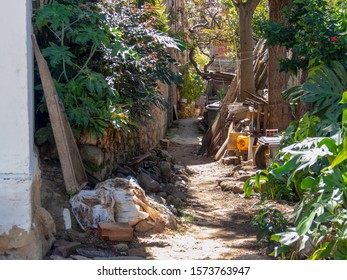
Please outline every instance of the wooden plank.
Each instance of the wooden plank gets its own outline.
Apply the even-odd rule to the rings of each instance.
[[[55,86],[47,63],[41,53],[34,34],[33,33],[32,38],[33,47],[38,66],[49,115],[57,148],[63,174],[66,190],[68,194],[75,194],[82,188],[82,184],[88,181],[82,161],[73,134],[62,105],[57,94]]]
[[[204,136],[202,140],[202,144],[200,148],[199,147],[198,155],[203,155],[207,149],[209,145],[212,138],[212,133],[211,128],[208,128],[208,129]]]
[[[264,131],[269,128],[268,123],[268,118],[269,120],[268,115],[268,105],[265,105],[264,108],[264,118],[263,127],[263,131]]]
[[[219,160],[220,160],[226,149],[229,139],[229,137],[226,138],[228,139],[226,139],[221,147],[216,154],[214,158],[214,160],[218,161]]]
[[[129,161],[127,164],[131,166],[132,165],[140,163],[142,161],[147,158],[151,156],[151,154],[152,153],[148,152],[147,153],[133,158],[130,160]]]
[[[234,123],[232,122],[229,127],[228,131],[228,135],[226,139],[221,147],[216,154],[214,158],[217,161],[221,159],[227,148],[229,141],[229,133],[231,133],[233,129],[234,125]]]
[[[256,129],[256,133],[259,133],[260,131],[261,126],[260,125],[261,117],[262,109],[262,105],[258,104],[260,105],[257,105],[257,114]]]
[[[221,106],[220,112],[218,114],[212,126],[211,131],[211,136],[209,140],[208,146],[208,154],[210,155],[215,153],[216,151],[216,146],[211,143],[211,141],[215,141],[216,143],[215,138],[225,134],[224,133],[223,131],[225,128],[222,124],[222,120],[225,121],[229,112],[228,107],[237,97],[237,89],[239,84],[238,79],[234,79],[231,84]]]
[[[218,150],[220,148],[218,147],[221,140],[221,131],[218,132],[218,133],[211,142],[210,145],[207,155],[210,156],[214,155]]]
[[[178,116],[177,105],[173,105],[173,120],[177,120],[180,118]]]

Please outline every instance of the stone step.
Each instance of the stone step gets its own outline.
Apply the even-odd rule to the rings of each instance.
[[[236,156],[228,156],[230,157],[226,157],[222,159],[222,163],[226,165],[232,165],[230,164],[237,165],[241,163],[241,161],[240,157]]]
[[[98,225],[98,231],[100,236],[106,238],[107,238],[112,241],[131,241],[133,237],[133,228],[126,223],[105,222],[100,222]]]

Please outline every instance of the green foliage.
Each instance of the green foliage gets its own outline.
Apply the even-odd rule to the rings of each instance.
[[[283,161],[277,159],[265,170],[257,170],[255,175],[246,180],[243,189],[245,193],[245,197],[248,198],[253,195],[254,191],[259,192],[269,198],[273,200],[280,200],[294,201],[298,200],[298,196],[295,192],[295,188],[293,184],[287,185],[288,179],[290,172],[281,176],[277,176],[269,171],[275,170],[283,165]]]
[[[37,144],[40,145],[46,142],[48,142],[51,144],[55,143],[55,141],[53,135],[52,127],[50,125],[46,125],[48,126],[42,127],[35,132],[35,139]]]
[[[271,238],[281,244],[274,252],[275,256],[279,253],[290,253],[292,258],[297,258],[306,247],[306,255],[303,257],[326,259],[345,259],[347,256],[347,250],[341,255],[340,253],[347,237],[347,232],[346,213],[347,215],[346,202],[347,195],[346,183],[347,167],[342,163],[333,167],[328,163],[334,161],[343,151],[341,144],[337,141],[331,138],[322,138],[318,143],[322,150],[326,151],[325,155],[319,161],[322,165],[313,172],[301,178],[298,184],[303,193],[301,201],[296,207],[292,216],[295,227],[289,229],[279,234],[275,235]],[[335,254],[338,250],[339,254]]]
[[[342,142],[341,132],[334,137],[308,138],[282,149],[275,163],[266,170],[257,172],[258,176],[251,179],[245,184],[245,191],[247,196],[251,195],[249,184],[255,184],[259,191],[264,191],[271,195],[271,198],[275,198],[275,192],[284,192],[285,186],[295,190],[300,199],[291,217],[294,227],[283,229],[272,235],[271,240],[280,244],[274,250],[273,255],[285,258],[341,259],[347,257],[345,249],[345,241],[347,237],[347,208],[347,169],[346,164],[347,156],[346,151],[347,145]],[[266,220],[271,212],[263,210],[255,222],[258,227],[260,236],[268,233]],[[266,181],[266,188],[261,188],[260,180]],[[280,215],[277,221],[281,221]]]
[[[308,137],[312,137],[316,135],[317,124],[319,124],[320,120],[317,116],[306,113],[300,120],[298,124],[298,126],[293,137],[294,141],[302,141],[306,139]]]
[[[267,175],[265,191],[269,193],[274,190],[274,186],[269,184],[274,178],[294,190],[300,201],[296,206],[291,217],[292,226],[281,232],[272,235],[271,240],[279,244],[271,255],[287,258],[334,259],[347,259],[347,253],[346,247],[347,233],[347,169],[346,165],[347,157],[347,109],[343,107],[347,100],[347,93],[342,78],[345,74],[343,64],[333,63],[333,68],[320,67],[317,75],[317,68],[309,80],[311,87],[303,86],[307,91],[303,94],[307,94],[308,89],[320,91],[324,88],[326,93],[334,96],[339,96],[340,108],[344,113],[336,113],[339,117],[342,128],[335,135],[328,137],[312,137],[316,126],[320,123],[318,118],[313,115],[306,114],[294,129],[289,129],[294,143],[281,149],[276,159],[275,164],[269,167],[263,174]],[[316,109],[316,113],[329,120],[337,116],[326,115],[328,109],[321,100],[318,104],[325,108],[320,111]],[[327,80],[332,80],[334,84],[330,87]]]
[[[342,109],[346,107],[346,105],[339,102],[342,98],[342,94],[347,90],[347,62],[341,62],[333,61],[326,65],[322,64],[309,69],[307,82],[301,85],[292,88],[284,92],[282,95],[284,99],[294,105],[301,101],[311,105],[310,116],[307,113],[301,121],[305,127],[302,127],[301,132],[296,131],[296,136],[306,130],[307,134],[294,140],[301,140],[305,138],[305,136],[313,136],[314,131],[316,130],[317,135],[323,136],[335,134],[341,121],[342,113]]]
[[[193,67],[189,64],[188,64],[180,70],[183,72],[183,79],[182,86],[180,90],[181,96],[184,98],[186,98],[188,103],[195,101],[201,97],[204,92],[205,88],[205,83],[201,77],[196,74]]]
[[[285,144],[281,149],[274,162],[267,170],[257,172],[256,176],[250,179],[245,185],[246,196],[250,196],[253,190],[249,187],[253,183],[258,191],[264,192],[272,198],[278,198],[280,193],[288,195],[288,191],[294,193],[300,200],[296,206],[291,217],[292,226],[272,235],[271,240],[278,244],[272,255],[278,257],[296,259],[300,258],[319,259],[347,259],[347,253],[346,243],[347,237],[347,121],[347,110],[345,106],[347,101],[346,63],[332,62],[327,65],[316,66],[310,69],[308,81],[303,85],[287,91],[283,95],[292,102],[297,102],[299,99],[312,104],[311,112],[305,114],[301,120],[290,125],[285,134]],[[259,174],[261,174],[265,187],[257,184]]]
[[[272,204],[265,202],[267,201],[263,201],[256,206],[260,206],[257,216],[253,218],[251,222],[251,226],[257,231],[257,241],[265,240],[266,242],[270,242],[270,237],[274,234],[282,232],[287,228],[288,224],[287,220],[278,209],[274,208]]]
[[[325,63],[334,60],[343,61],[347,52],[347,26],[345,17],[346,5],[342,0],[330,7],[325,0],[301,0],[299,1],[293,1],[293,5],[283,11],[287,19],[287,23],[278,22],[263,24],[264,35],[267,39],[268,45],[281,45],[293,51],[293,57],[281,60],[281,66],[283,71],[291,71],[295,73],[299,69],[307,69],[309,66],[309,61],[313,61],[318,64]]]
[[[177,65],[176,61],[170,56],[168,49],[180,50],[179,42],[165,34],[167,30],[163,6],[157,1],[145,2],[119,0],[111,2],[105,1],[85,1],[81,0],[71,1],[60,0],[44,6],[34,16],[34,25],[42,52],[48,62],[59,95],[76,136],[85,132],[90,132],[99,137],[105,134],[107,128],[126,129],[138,115],[148,115],[148,111],[153,104],[160,106],[166,106],[165,101],[158,92],[157,81],[159,80],[165,83],[180,83],[180,75],[171,70],[170,65]],[[40,105],[40,110],[45,110],[45,105]],[[36,86],[36,90],[40,91],[40,87]],[[40,130],[38,134],[44,131]]]

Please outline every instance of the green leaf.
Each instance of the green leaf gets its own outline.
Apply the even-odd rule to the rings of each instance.
[[[311,227],[313,222],[316,215],[319,214],[324,211],[323,207],[321,205],[317,205],[315,209],[312,211],[308,217],[302,219],[298,224],[296,228],[297,233],[301,236],[305,234],[309,231]]]
[[[292,229],[288,229],[291,230],[286,232],[276,234],[271,236],[271,240],[276,241],[282,244],[282,245],[289,246],[296,242],[300,237],[296,231]]]
[[[333,249],[335,242],[325,242],[323,246],[315,251],[310,258],[311,260],[324,259],[328,257],[331,253]]]
[[[299,239],[299,243],[300,245],[298,250],[299,252],[301,251],[305,248],[306,244],[306,243],[309,239],[309,236],[308,235],[304,235]]]
[[[339,238],[335,244],[336,250],[333,255],[333,258],[336,260],[347,260],[347,240],[341,238],[340,240]]]
[[[309,70],[307,82],[300,86],[295,87],[284,92],[282,95],[288,102],[296,103],[300,100],[306,103],[312,103],[312,108],[310,112],[319,116],[321,120],[329,119],[332,123],[336,123],[340,121],[343,105],[346,101],[347,97],[343,95],[347,88],[347,66],[343,63],[335,61],[328,66],[326,65],[321,65],[314,67]]]
[[[327,147],[328,149],[332,154],[336,155],[337,153],[338,145],[337,147],[336,141],[331,138],[324,138],[318,143],[318,147],[322,147],[323,145]]]
[[[294,138],[297,141],[301,141],[306,139],[307,137],[315,135],[316,125],[320,122],[320,118],[316,116],[306,113],[301,119],[299,122],[298,127],[295,133]]]
[[[315,222],[319,223],[323,223],[330,222],[334,217],[328,212],[324,212],[322,215],[318,216],[315,220]]]
[[[247,179],[245,183],[244,182],[243,190],[245,193],[245,197],[248,198],[252,195],[255,183],[255,182],[254,178],[250,177],[252,178]]]
[[[70,17],[72,16],[73,6],[61,4],[56,2],[54,3],[49,5],[45,5],[43,8],[38,11],[36,18],[36,23],[39,28],[41,28],[51,23],[52,25],[53,30],[56,31],[64,25],[65,27],[69,26],[70,22]]]
[[[89,92],[93,93],[97,93],[101,96],[102,96],[109,91],[107,91],[108,86],[104,76],[100,73],[95,72],[88,69],[83,71],[81,75],[77,78],[78,83],[85,85],[85,86]]]
[[[281,177],[289,172],[296,166],[296,159],[292,159],[290,160],[289,160],[283,165],[270,171],[269,174],[273,175],[275,178],[280,179],[281,179]]]
[[[90,25],[82,25],[81,27],[73,29],[72,36],[74,42],[82,45],[86,45],[87,43],[91,43],[98,47],[102,47],[102,46],[107,44],[109,40],[108,39],[107,34],[102,30]]]
[[[338,165],[345,161],[347,158],[347,150],[345,149],[340,152],[342,153],[339,153],[333,161],[330,166],[330,168],[333,168]]]
[[[42,54],[49,59],[51,66],[55,67],[64,62],[69,65],[73,65],[72,58],[75,58],[75,55],[71,52],[69,47],[67,46],[61,46],[51,42],[49,42],[50,46],[42,50]]]
[[[316,186],[317,186],[317,185],[320,180],[320,178],[319,177],[315,178],[311,177],[307,177],[301,182],[300,187],[303,191],[304,190],[310,189]]]
[[[39,129],[35,132],[35,138],[37,145],[41,145],[46,142],[53,144],[55,143],[55,141],[52,128],[50,124],[46,126]]]

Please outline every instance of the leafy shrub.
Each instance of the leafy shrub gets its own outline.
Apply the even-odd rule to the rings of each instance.
[[[180,76],[170,69],[170,65],[177,64],[175,60],[171,57],[168,50],[172,48],[179,50],[177,41],[163,33],[167,31],[161,7],[145,2],[141,5],[135,1],[126,1],[122,0],[112,1],[85,1],[81,0],[71,1],[58,0],[44,6],[34,16],[34,25],[41,49],[48,62],[57,90],[75,134],[77,138],[81,133],[89,132],[93,135],[100,136],[104,135],[109,128],[127,130],[137,115],[146,115],[152,104],[162,107],[168,105],[158,91],[157,82],[159,80],[165,83],[180,82]],[[39,130],[37,136],[42,143],[45,135],[39,135],[46,130]],[[45,105],[43,101],[38,109],[45,111]],[[36,90],[41,92],[41,86],[37,85]]]
[[[322,136],[327,136],[336,133],[340,126],[342,112],[346,105],[339,102],[342,97],[342,93],[347,90],[347,62],[342,62],[335,61],[316,66],[309,69],[307,81],[302,85],[297,86],[283,92],[282,96],[287,101],[294,105],[301,101],[312,106],[309,114],[305,115],[302,121],[303,122],[300,131],[296,130],[296,135],[303,134],[301,137],[296,137],[296,140],[302,140],[306,137],[315,135]]]
[[[183,67],[182,68],[183,77],[182,84],[180,92],[182,97],[187,99],[187,101],[189,104],[194,101],[198,100],[203,94],[205,89],[205,83],[200,76],[197,75],[193,67],[189,64],[188,64]]]
[[[338,1],[333,5],[329,5],[327,0],[298,0],[293,2],[292,6],[285,9],[284,12],[288,23],[276,22],[263,24],[263,31],[269,45],[280,45],[285,46],[288,50],[292,50],[293,54],[292,58],[288,58],[280,60],[282,70],[296,73],[298,69],[308,69],[310,61],[316,64],[327,63],[334,60],[339,61],[343,61],[347,52],[346,23],[345,10],[346,12],[346,5],[345,1]]]
[[[291,220],[293,225],[282,232],[272,235],[271,240],[280,244],[274,250],[273,255],[285,258],[336,259],[347,259],[347,169],[346,165],[347,155],[347,109],[345,105],[347,101],[346,67],[344,63],[333,62],[329,66],[313,67],[314,71],[307,83],[294,92],[304,95],[314,104],[312,109],[319,117],[308,114],[297,124],[293,124],[288,130],[293,139],[290,145],[282,147],[274,162],[267,170],[258,171],[257,175],[246,182],[244,188],[247,197],[251,194],[254,187],[261,191],[268,193],[273,198],[280,193],[286,192],[286,188],[294,191],[300,199],[294,210]],[[324,125],[336,121],[335,127],[339,125],[339,130],[329,128],[324,131],[321,118],[326,121]],[[318,133],[327,134],[330,137],[311,137]],[[260,184],[261,179],[265,183],[265,187]],[[335,134],[331,135],[334,130]]]
[[[266,242],[270,242],[270,237],[274,234],[282,232],[287,228],[288,224],[287,220],[279,210],[273,207],[270,203],[266,203],[266,201],[263,201],[257,205],[261,207],[256,217],[252,219],[251,224],[253,228],[257,231],[257,240],[260,241],[264,239]]]

